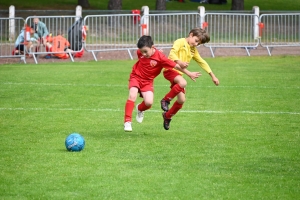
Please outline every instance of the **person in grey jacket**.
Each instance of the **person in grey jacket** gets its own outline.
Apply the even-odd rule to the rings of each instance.
[[[35,31],[38,35],[40,39],[40,43],[46,45],[46,38],[49,34],[49,32],[45,24],[38,19],[40,18],[34,18],[33,21],[34,23]]]

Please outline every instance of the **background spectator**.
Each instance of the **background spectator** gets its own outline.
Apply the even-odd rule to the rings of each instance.
[[[31,26],[30,31],[30,38],[28,39],[26,39],[27,41],[27,43],[25,44],[25,32],[25,28],[22,29],[20,33],[15,42],[15,46],[14,55],[17,55],[24,54],[25,48],[24,48],[25,46],[26,45],[26,47],[27,52],[33,47],[34,43],[38,44],[39,42],[38,40],[39,38],[37,34],[35,32],[34,26]]]
[[[45,24],[38,19],[40,18],[35,18],[33,19],[34,25],[35,33],[37,33],[40,39],[40,43],[44,44],[45,46],[46,44],[46,38],[49,34],[49,32]]]

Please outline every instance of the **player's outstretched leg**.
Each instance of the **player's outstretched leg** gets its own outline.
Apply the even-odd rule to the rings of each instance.
[[[183,104],[181,104],[176,101],[175,101],[173,105],[169,110],[170,111],[165,111],[163,114],[164,123],[163,125],[166,130],[169,130],[170,126],[170,122],[172,117],[175,116],[178,111],[182,108]]]
[[[161,102],[161,109],[165,111],[168,111],[169,109],[169,105],[171,100],[176,97],[179,93],[184,91],[184,88],[180,88],[182,87],[178,84],[175,84],[171,89],[165,96],[161,101],[160,104]]]
[[[134,101],[128,100],[127,99],[125,106],[124,124],[124,131],[127,132],[131,132],[132,130],[131,122],[132,120],[132,114],[134,107]]]

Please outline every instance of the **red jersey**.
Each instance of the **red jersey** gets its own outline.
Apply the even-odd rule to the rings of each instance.
[[[155,48],[155,53],[149,58],[144,57],[140,52],[140,50],[137,50],[138,61],[134,65],[131,73],[130,76],[136,77],[140,79],[147,80],[152,80],[157,76],[158,76],[163,68],[169,69],[173,69],[176,64],[174,61],[172,61],[166,57],[163,53],[156,49]]]

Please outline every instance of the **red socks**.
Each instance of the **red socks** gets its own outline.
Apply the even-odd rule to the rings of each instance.
[[[143,102],[139,104],[138,109],[139,111],[143,111],[147,110],[151,108],[151,105],[150,107],[146,106],[144,100]]]
[[[124,122],[132,122],[132,114],[134,107],[134,102],[130,100],[127,100],[125,106],[125,111]],[[143,111],[147,110],[151,108],[151,106],[149,106],[149,107],[145,105],[144,100],[143,102],[139,104],[138,109],[139,111]]]
[[[173,115],[174,116],[183,106],[183,104],[179,104],[176,100],[173,105],[170,109],[171,110],[167,111],[165,115],[167,119],[171,119]]]
[[[163,99],[167,101],[170,101],[178,95],[176,94],[179,94],[182,90],[184,88],[182,88],[177,84],[173,86],[168,94],[167,93]]]
[[[125,105],[125,109],[124,122],[131,122],[132,120],[132,114],[134,107],[134,102],[130,100],[127,100]]]

